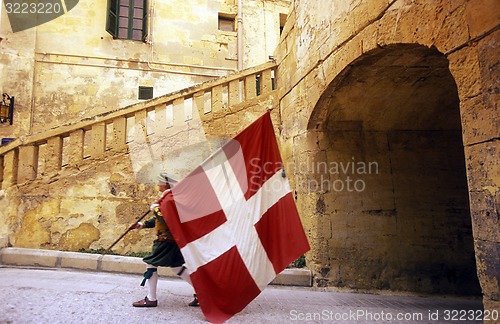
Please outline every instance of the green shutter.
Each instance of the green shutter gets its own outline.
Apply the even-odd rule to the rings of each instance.
[[[114,38],[117,38],[118,34],[118,19],[119,5],[119,0],[108,0],[107,21],[106,27],[106,31],[110,33]]]
[[[148,5],[148,1],[146,0],[144,0],[144,4],[143,19],[143,35],[142,40],[145,41],[146,41],[146,37],[148,33],[148,14],[149,10]]]

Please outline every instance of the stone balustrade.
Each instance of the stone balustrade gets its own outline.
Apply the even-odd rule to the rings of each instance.
[[[277,66],[273,61],[265,64],[153,99],[135,104],[116,111],[109,112],[69,125],[65,125],[43,132],[19,138],[0,148],[0,176],[1,190],[45,176],[53,176],[63,168],[76,165],[85,159],[92,159],[110,150],[122,148],[133,139],[130,126],[132,117],[134,125],[140,125],[145,128],[145,135],[157,129],[174,127],[185,123],[193,118],[193,111],[201,116],[209,114],[225,114],[227,109],[236,104],[256,98],[274,90],[275,75]],[[154,121],[147,117],[151,114],[155,115]]]

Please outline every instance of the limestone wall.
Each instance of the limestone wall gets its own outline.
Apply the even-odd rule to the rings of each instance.
[[[80,249],[94,249],[107,248],[140,216],[149,209],[150,204],[159,198],[153,172],[167,169],[174,177],[180,179],[190,172],[212,152],[220,147],[228,138],[237,134],[267,110],[272,109],[273,122],[278,126],[277,91],[271,92],[219,112],[204,114],[180,108],[174,113],[172,126],[150,135],[147,142],[141,136],[141,122],[129,121],[135,129],[124,147],[111,149],[96,157],[85,159],[75,164],[66,165],[58,172],[3,189],[0,198],[9,207],[1,211],[0,242],[5,246],[76,251]],[[130,231],[112,250],[120,253],[149,252],[155,235],[152,230]]]
[[[275,124],[279,125],[277,90],[273,90],[276,64],[267,63],[231,76],[215,80],[123,109],[98,116],[92,119],[19,139],[0,149],[0,200],[6,207],[0,211],[0,245],[69,250],[106,248],[159,197],[155,189],[157,174],[167,169],[171,176],[181,179],[227,140],[263,114],[267,110],[271,110]],[[134,238],[134,231],[114,249],[122,253],[149,250],[153,234],[142,241],[144,235]]]
[[[290,1],[278,0],[280,1],[271,1],[260,0],[256,1],[242,1],[242,23],[244,36],[243,39],[243,67],[246,68],[256,66],[270,60],[269,56],[274,56],[274,52],[280,39],[280,35],[279,31],[281,26],[280,21],[280,17],[287,16],[290,9]]]
[[[0,89],[15,97],[15,122],[13,126],[0,125],[0,136],[16,138],[125,107],[138,101],[138,86],[152,87],[156,97],[216,78],[237,70],[237,31],[221,31],[218,26],[219,14],[235,18],[237,14],[237,2],[233,0],[169,1],[160,0],[149,1],[148,35],[144,42],[131,40],[115,39],[106,31],[106,13],[108,1],[80,1],[73,9],[58,18],[34,28],[12,33],[6,11],[1,11],[0,39]],[[290,1],[253,1],[242,8],[243,12],[242,36],[245,49],[243,60],[243,68],[254,66],[268,61],[278,42],[280,13],[287,14]]]
[[[474,270],[475,261],[486,307],[498,306],[499,295],[498,258],[497,252],[499,240],[497,210],[499,192],[497,150],[499,134],[499,116],[497,107],[498,77],[494,71],[499,60],[491,54],[498,49],[498,3],[494,1],[322,1],[296,0],[279,47],[276,52],[281,93],[280,107],[286,160],[294,166],[306,157],[316,165],[320,162],[378,161],[380,174],[362,176],[371,191],[362,193],[329,190],[306,193],[300,185],[322,177],[316,172],[300,172],[294,184],[299,196],[297,202],[313,248],[307,256],[308,264],[316,273],[317,284],[330,284],[361,288],[373,287],[432,292],[478,293]],[[453,144],[448,143],[446,129],[462,132],[462,139],[455,135]],[[363,74],[358,74],[357,62],[368,65]],[[329,174],[328,184],[332,184],[336,178]],[[426,199],[422,202],[412,201],[415,196]],[[447,71],[451,79],[435,71]],[[448,176],[441,178],[441,172],[450,172]],[[460,251],[470,251],[457,258]],[[458,126],[451,124],[460,117]],[[434,89],[446,89],[441,94]]]

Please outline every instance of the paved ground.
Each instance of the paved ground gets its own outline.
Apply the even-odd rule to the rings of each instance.
[[[140,309],[132,307],[131,303],[145,296],[146,289],[140,286],[141,276],[137,275],[102,272],[87,272],[78,270],[0,266],[0,323],[132,323],[207,323],[200,309],[187,306],[191,299],[193,291],[189,285],[182,281],[172,278],[161,278],[158,286],[159,304],[158,308]],[[422,323],[481,323],[466,318],[475,318],[482,313],[482,304],[480,300],[469,299],[382,295],[328,291],[309,288],[268,286],[248,307],[225,323]]]

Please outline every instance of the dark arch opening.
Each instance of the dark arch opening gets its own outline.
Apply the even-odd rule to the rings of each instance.
[[[312,189],[321,190],[326,207],[318,226],[332,228],[323,252],[328,258],[322,281],[330,285],[369,289],[386,289],[432,293],[480,294],[475,261],[457,87],[448,67],[448,59],[435,49],[417,45],[394,45],[372,51],[350,64],[329,86],[322,95],[309,121],[309,132],[323,132],[324,162],[321,186]]]

